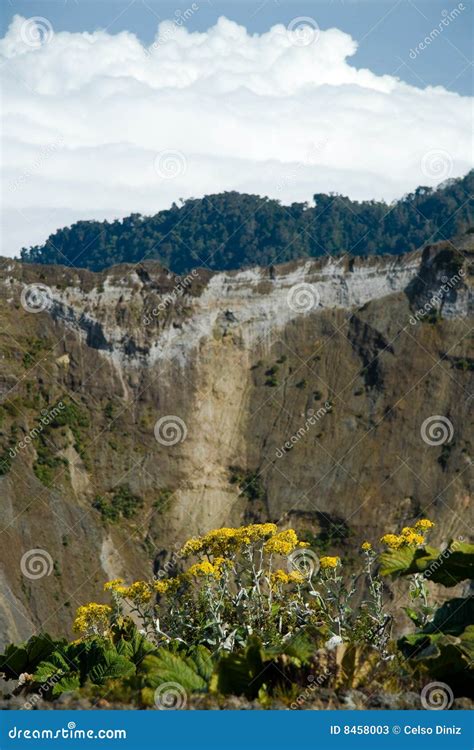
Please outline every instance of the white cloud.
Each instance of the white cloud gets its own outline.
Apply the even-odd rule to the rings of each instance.
[[[261,35],[249,35],[244,27],[223,18],[205,33],[191,33],[170,23],[160,24],[154,44],[148,49],[131,33],[57,33],[51,37],[48,26],[40,27],[42,42],[31,45],[25,19],[16,15],[0,46],[4,95],[2,145],[4,210],[2,254],[15,255],[23,245],[41,243],[53,229],[83,218],[118,218],[131,212],[154,213],[177,199],[233,189],[276,197],[286,202],[311,199],[315,192],[337,191],[358,198],[396,198],[420,184],[435,184],[448,176],[458,176],[470,169],[471,131],[470,99],[437,87],[418,89],[390,76],[352,67],[348,62],[358,45],[350,36],[335,28],[317,33],[310,44],[303,45],[280,24]]]

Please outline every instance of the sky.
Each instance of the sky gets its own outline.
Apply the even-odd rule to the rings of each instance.
[[[393,200],[423,184],[433,186],[447,178],[465,174],[472,164],[472,3],[316,0],[310,3],[285,0],[201,0],[179,4],[149,0],[76,0],[6,0],[1,11],[0,68],[3,110],[1,151],[2,175],[1,255],[16,256],[22,247],[42,243],[53,230],[81,219],[114,219],[136,212],[151,214],[180,200],[230,189],[268,195],[284,202],[311,201],[314,192],[338,192],[356,199]]]

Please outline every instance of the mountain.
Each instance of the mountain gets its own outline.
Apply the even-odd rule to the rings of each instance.
[[[436,189],[421,187],[392,205],[375,201],[357,202],[343,196],[318,194],[314,196],[314,207],[300,202],[285,207],[277,200],[230,192],[189,200],[149,217],[136,214],[114,222],[80,221],[51,235],[44,245],[22,250],[21,257],[24,262],[47,264],[56,263],[98,271],[119,263],[134,263],[144,260],[156,260],[175,273],[187,273],[197,266],[217,271],[236,269],[254,265],[269,265],[283,263],[298,259],[350,253],[356,255],[399,254],[419,248],[426,242],[449,239],[464,232],[474,221],[472,197],[474,190],[474,170],[464,177],[448,181]]]
[[[420,513],[436,518],[434,541],[466,533],[470,514],[472,438],[467,415],[472,391],[473,233],[456,243],[442,243],[402,256],[300,260],[280,266],[214,273],[204,269],[179,278],[151,260],[135,266],[119,265],[100,273],[54,265],[40,265],[0,260],[0,495],[2,506],[0,633],[3,642],[28,636],[39,626],[53,634],[65,634],[77,605],[90,600],[102,601],[104,579],[122,576],[128,581],[152,574],[170,560],[184,540],[214,527],[269,520],[297,528],[316,551],[343,552],[345,561],[360,542],[409,523]],[[447,419],[453,430],[450,441],[429,443],[423,436],[430,419]],[[37,549],[44,556],[49,574],[38,580],[24,573],[26,556]]]

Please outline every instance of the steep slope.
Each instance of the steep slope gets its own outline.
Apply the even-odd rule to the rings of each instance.
[[[2,504],[0,634],[3,641],[28,635],[41,624],[55,634],[69,627],[76,604],[101,597],[103,578],[121,575],[132,580],[164,565],[187,537],[220,525],[267,519],[298,527],[316,549],[345,550],[346,558],[367,535],[375,538],[391,526],[408,523],[421,512],[437,519],[439,538],[456,533],[468,537],[470,519],[472,434],[468,417],[472,406],[472,238],[471,234],[456,249],[448,242],[400,257],[308,261],[227,273],[194,272],[179,279],[155,263],[115,267],[103,273],[2,261],[0,268],[0,455],[0,495]],[[448,440],[441,443],[425,421],[433,417],[447,419]],[[35,549],[48,575],[36,577],[27,554]]]

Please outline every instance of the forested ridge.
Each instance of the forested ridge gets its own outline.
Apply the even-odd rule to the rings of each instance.
[[[122,262],[134,263],[143,260],[157,260],[176,273],[185,273],[196,267],[205,267],[215,270],[229,270],[251,265],[269,265],[302,258],[349,252],[355,255],[399,254],[413,250],[425,243],[449,238],[466,231],[473,222],[473,194],[474,170],[464,177],[447,181],[437,188],[421,187],[390,205],[382,201],[355,201],[341,195],[314,194],[314,204],[296,203],[284,207],[278,200],[235,192],[226,192],[197,199],[192,198],[152,216],[135,213],[121,220],[110,221],[81,221],[53,233],[43,245],[21,250],[21,257],[24,262],[71,265],[97,271]]]

